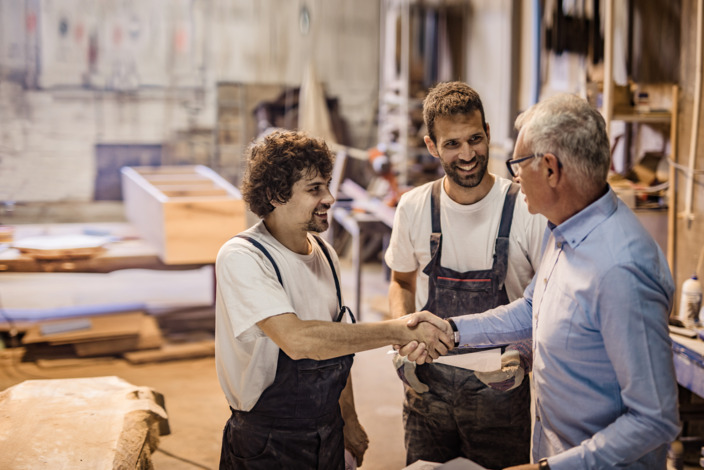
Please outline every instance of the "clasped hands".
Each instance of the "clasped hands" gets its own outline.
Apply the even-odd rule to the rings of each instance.
[[[397,320],[403,321],[407,327],[412,331],[413,339],[404,345],[394,345],[394,349],[396,349],[401,356],[407,356],[408,360],[420,364],[429,363],[440,356],[445,354],[454,347],[454,337],[452,329],[449,323],[445,319],[440,318],[428,311],[422,311],[405,315]]]

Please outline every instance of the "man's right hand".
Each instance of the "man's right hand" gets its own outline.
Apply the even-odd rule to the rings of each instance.
[[[438,357],[445,354],[454,347],[454,334],[449,322],[435,315],[428,311],[421,311],[402,317],[409,328],[430,328],[430,331],[438,334],[441,339],[441,347],[439,348],[430,343],[420,340],[402,345],[399,349],[399,354],[403,356],[407,356],[408,360],[421,364],[426,362],[430,362]]]
[[[452,329],[447,321],[443,320],[429,312],[425,311],[404,316],[399,319],[405,322],[407,327],[411,329],[414,334],[413,341],[408,342],[400,348],[399,353],[404,356],[408,356],[408,359],[419,364],[430,362],[440,356],[445,354],[454,347],[454,335]]]

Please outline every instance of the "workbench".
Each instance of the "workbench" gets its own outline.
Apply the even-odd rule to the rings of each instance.
[[[0,468],[20,470],[42,468],[87,469],[139,469],[152,468],[151,455],[158,445],[159,436],[169,434],[168,420],[162,395],[149,388],[135,386],[115,376],[89,378],[37,380],[28,380],[0,392],[0,461]]]
[[[704,420],[704,405],[700,399],[694,399],[693,393],[704,400],[704,341],[697,338],[689,338],[676,334],[671,334],[673,350],[673,356],[676,375],[679,386],[679,404],[680,418],[683,424],[682,434],[685,438],[689,435],[688,422]]]
[[[4,297],[0,312],[0,332],[16,328],[23,332],[37,321],[82,316],[88,316],[145,309],[148,304],[146,298],[169,299],[159,301],[159,305],[192,307],[197,305],[197,310],[214,307],[215,275],[212,266],[216,262],[193,264],[167,264],[163,262],[154,246],[139,236],[137,230],[132,224],[124,222],[108,222],[104,223],[64,223],[15,225],[14,241],[19,244],[32,237],[46,238],[89,234],[108,241],[89,256],[38,258],[12,247],[12,243],[0,244],[0,280],[5,276],[14,280],[25,273],[31,276],[41,273],[57,277],[50,286],[40,287],[27,304],[12,304],[11,297]],[[177,277],[176,282],[193,282],[200,291],[193,293],[186,291],[167,295],[168,285],[150,286],[144,284],[137,286],[136,292],[126,292],[118,297],[108,288],[106,301],[99,300],[93,289],[105,288],[105,282],[87,279],[93,273],[123,279],[114,285],[130,285],[120,273],[109,274],[121,270],[137,270],[133,276],[137,278],[154,279],[157,271],[166,271],[159,277],[172,278]],[[78,289],[87,289],[86,294],[73,298]],[[203,274],[212,279],[203,283]],[[18,282],[23,286],[28,283],[22,279]],[[142,298],[137,303],[133,298]],[[4,289],[12,289],[7,284]],[[69,277],[78,279],[73,282]],[[208,290],[201,294],[203,288]]]
[[[106,244],[93,256],[59,259],[39,259],[6,245],[0,252],[0,272],[64,272],[105,273],[123,269],[144,269],[179,270],[196,269],[208,263],[190,264],[166,264],[162,262],[155,247],[140,237],[136,228],[131,224],[124,222],[104,222],[98,223],[27,224],[14,226],[14,241],[18,242],[31,237],[60,236],[87,234],[109,237],[113,240]]]

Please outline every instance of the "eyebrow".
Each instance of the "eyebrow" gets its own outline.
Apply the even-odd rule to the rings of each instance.
[[[326,180],[321,177],[317,177],[308,181],[306,184],[307,187],[314,186],[322,184],[327,184],[331,179],[331,178]]]

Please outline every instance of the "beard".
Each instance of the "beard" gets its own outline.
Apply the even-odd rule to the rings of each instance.
[[[310,220],[306,226],[306,231],[311,232],[321,233],[326,231],[329,227],[329,223],[327,220],[323,222],[323,221]]]
[[[327,217],[324,221],[314,214],[312,214],[311,219],[306,223],[305,227],[306,231],[311,232],[321,233],[326,231],[329,227],[329,220]],[[320,209],[317,209],[316,212],[326,211],[328,218],[331,214],[331,207],[325,206]]]
[[[462,187],[469,188],[473,188],[479,185],[487,172],[488,164],[488,148],[486,155],[475,154],[476,164],[475,172],[469,175],[461,173],[460,172],[457,167],[457,162],[446,163],[442,161],[442,165],[447,177],[451,179],[454,183]]]

